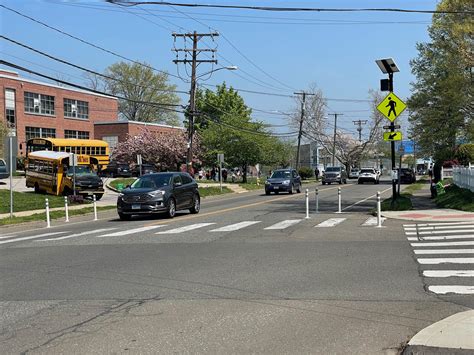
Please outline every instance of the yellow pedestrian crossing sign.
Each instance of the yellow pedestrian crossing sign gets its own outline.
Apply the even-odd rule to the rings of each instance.
[[[406,104],[391,91],[377,107],[378,111],[380,112],[388,119],[392,122],[407,108]]]
[[[383,133],[383,137],[384,141],[401,141],[402,139],[402,132],[397,131],[395,132],[385,132]]]

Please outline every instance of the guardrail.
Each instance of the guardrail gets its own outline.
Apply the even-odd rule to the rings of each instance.
[[[473,192],[474,192],[474,166],[470,165],[469,167],[454,167],[453,170],[453,183],[462,188],[468,189]]]

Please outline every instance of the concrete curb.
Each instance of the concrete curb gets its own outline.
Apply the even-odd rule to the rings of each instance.
[[[468,311],[457,313],[433,324],[425,328],[419,332],[409,341],[407,346],[403,352],[404,355],[413,354],[472,354],[474,350],[474,310],[468,310]]]
[[[450,209],[433,209],[431,210],[420,210],[398,211],[386,211],[382,212],[382,216],[388,218],[402,220],[414,221],[427,222],[456,222],[469,221],[474,220],[474,213]]]

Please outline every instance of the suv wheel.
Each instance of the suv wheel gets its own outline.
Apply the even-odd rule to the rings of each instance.
[[[292,184],[289,191],[289,194],[293,194],[294,190],[293,192],[294,187]]]
[[[127,220],[125,221],[131,220],[131,217],[133,216],[121,213],[118,213],[119,215],[120,220]]]
[[[176,214],[176,204],[174,199],[172,198],[170,198],[168,204],[167,216],[170,218],[174,218]]]
[[[195,214],[199,213],[200,209],[200,199],[199,195],[196,194],[193,199],[193,205],[190,209],[190,213]]]

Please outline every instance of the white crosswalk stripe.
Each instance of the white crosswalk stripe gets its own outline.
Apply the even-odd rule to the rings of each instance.
[[[364,226],[376,226],[378,224],[378,220],[377,217],[370,217],[361,225]],[[382,225],[383,223],[386,219],[387,218],[381,217],[381,221]]]
[[[293,220],[285,220],[272,225],[268,227],[264,228],[264,230],[282,230],[299,223],[303,220],[300,219],[297,219]]]
[[[461,241],[459,242],[431,242],[411,243],[412,248],[413,247],[435,247],[454,246],[468,246],[473,245],[474,247],[474,241]]]
[[[211,230],[210,232],[226,232],[235,231],[252,225],[262,222],[260,221],[243,221],[245,222],[241,222],[233,224],[219,228]]]
[[[447,294],[451,293],[458,294],[474,294],[474,286],[456,285],[450,285],[448,286],[429,286],[428,289],[432,292],[439,294]]]
[[[164,225],[156,225],[154,226],[148,226],[126,230],[121,231],[97,236],[99,238],[107,237],[111,237],[126,236],[127,235],[140,233],[156,229],[162,227],[166,226]]]
[[[404,225],[404,230],[408,240],[414,249],[413,251],[422,270],[422,275],[429,291],[440,295],[449,294],[467,295],[474,294],[474,257],[465,257],[470,254],[474,254],[474,224],[471,222],[445,222],[439,223],[408,224]],[[430,265],[436,265],[435,269]],[[459,284],[461,279],[465,281]]]
[[[474,264],[474,258],[419,258],[421,259],[417,259],[420,264]]]
[[[330,227],[334,227],[339,224],[346,220],[346,218],[331,218],[329,219],[324,221],[315,226],[316,227],[324,227],[322,228]]]
[[[423,272],[423,276],[428,277],[436,278],[451,277],[474,277],[474,270],[424,270]]]
[[[427,231],[423,230],[416,232],[417,231],[411,232],[406,232],[406,235],[423,235],[442,234],[461,233],[472,233],[474,232],[474,228],[469,228],[471,229],[447,230],[433,230]]]
[[[83,236],[100,233],[116,229],[117,228],[103,228],[105,229],[100,229],[88,231],[60,237],[55,238],[51,238],[38,240],[35,242],[55,241],[69,239]]]
[[[177,234],[186,232],[197,229],[202,228],[207,226],[217,224],[215,223],[197,223],[195,224],[194,224],[169,230],[155,233],[158,234]]]
[[[45,237],[61,234],[67,233],[69,232],[51,232],[49,233],[45,233],[37,235],[25,237],[18,238],[5,240],[0,241],[0,244],[5,244],[22,241],[35,239]]]
[[[429,254],[474,254],[474,249],[425,249],[423,250],[414,250],[414,253],[418,255]]]
[[[463,235],[458,235],[438,236],[420,236],[420,238],[416,237],[407,237],[407,240],[412,241],[417,241],[421,240],[425,241],[444,240],[465,239],[474,239],[474,234],[461,234]]]

